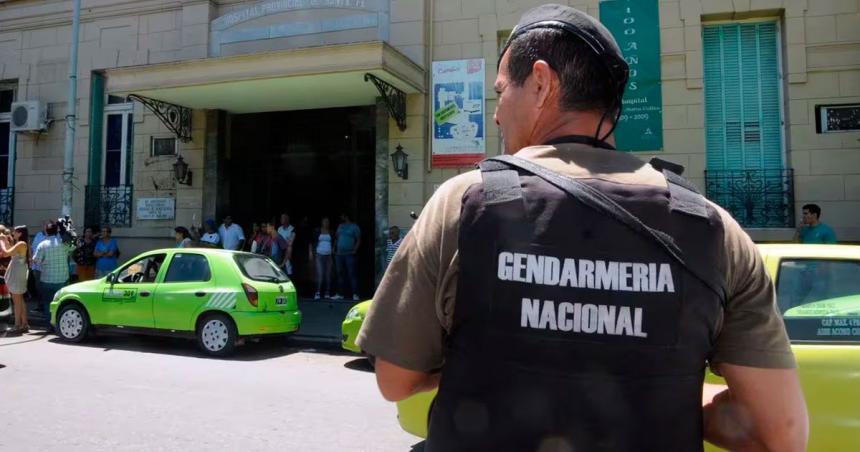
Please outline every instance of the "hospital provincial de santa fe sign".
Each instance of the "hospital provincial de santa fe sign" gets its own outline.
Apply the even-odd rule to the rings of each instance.
[[[389,0],[265,0],[230,12],[210,21],[210,57],[225,55],[225,46],[254,41],[280,40],[302,36],[330,34],[334,32],[349,31],[352,36],[330,37],[320,37],[320,42],[312,45],[323,45],[374,40],[388,40]],[[276,49],[294,47],[287,42],[274,45]]]
[[[137,216],[138,220],[171,220],[175,218],[175,198],[139,198],[137,205]]]

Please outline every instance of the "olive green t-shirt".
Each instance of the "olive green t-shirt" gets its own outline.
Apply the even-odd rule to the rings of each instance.
[[[470,186],[481,182],[480,171],[472,171],[453,178],[444,183],[428,201],[419,218],[406,236],[387,270],[357,339],[358,345],[366,352],[407,369],[426,372],[441,368],[444,363],[446,337],[452,323],[457,285],[459,260],[457,247],[462,198]],[[795,362],[784,326],[776,307],[774,287],[756,247],[750,238],[726,211],[714,205],[723,220],[725,232],[723,262],[715,262],[714,269],[724,269],[728,297],[711,364],[722,363],[765,368],[794,368]],[[523,149],[515,155],[570,177],[598,179],[621,184],[649,185],[666,187],[666,181],[662,174],[632,155],[578,144],[563,144],[554,146],[536,146]]]

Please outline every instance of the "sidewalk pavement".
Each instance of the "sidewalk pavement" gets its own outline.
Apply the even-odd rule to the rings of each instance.
[[[300,299],[298,305],[303,315],[303,319],[299,332],[292,336],[295,341],[303,342],[324,343],[334,345],[339,345],[342,337],[341,324],[347,313],[357,302],[351,300],[309,299]],[[32,329],[44,329],[48,323],[43,313],[34,310],[36,306],[36,302],[28,302],[28,320]],[[0,320],[0,324],[5,323],[11,327],[14,320],[12,316]]]

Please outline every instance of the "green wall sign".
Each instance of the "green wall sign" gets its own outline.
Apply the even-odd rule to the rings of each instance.
[[[663,149],[661,72],[659,13],[658,0],[601,0],[600,5],[600,20],[610,31],[617,41],[630,68],[630,80],[625,91],[622,114],[615,135],[618,149],[630,151],[651,151]]]

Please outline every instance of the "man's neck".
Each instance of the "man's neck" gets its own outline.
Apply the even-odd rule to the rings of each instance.
[[[610,144],[615,145],[614,136],[604,137],[611,127],[613,118],[609,117],[604,118],[601,127],[601,114],[597,112],[591,112],[571,111],[559,113],[554,119],[549,120],[541,130],[536,132],[531,140],[533,145],[540,145],[565,136],[577,135],[591,137],[596,137],[605,141]]]

